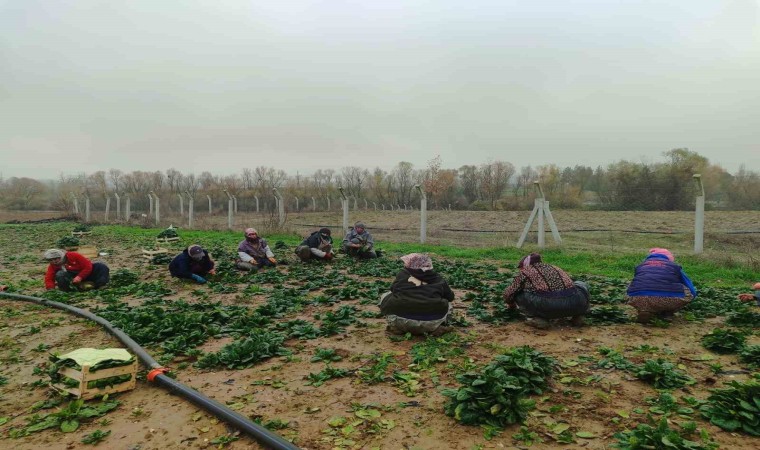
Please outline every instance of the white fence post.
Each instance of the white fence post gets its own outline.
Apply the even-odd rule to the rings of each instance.
[[[156,226],[160,226],[160,201],[159,197],[155,192],[151,191],[151,193],[155,199],[155,222]]]
[[[330,196],[326,197],[327,205],[327,210],[329,211],[331,207],[330,206],[330,197],[328,197]]]
[[[119,194],[115,192],[114,195],[116,199],[116,219],[117,221],[120,220],[121,216],[120,215],[121,211],[120,198]]]
[[[177,193],[178,199],[179,197],[180,207],[180,213],[181,217],[184,216],[184,201],[183,197],[181,193]]]
[[[190,192],[189,189],[186,193],[188,197],[188,228],[192,228],[193,226],[194,214],[194,200],[193,196]]]
[[[424,244],[426,241],[427,212],[427,199],[426,194],[420,185],[415,185],[415,188],[419,191],[420,195],[420,243]]]
[[[543,191],[539,182],[533,182],[537,192],[537,197],[534,201],[534,208],[530,216],[516,245],[517,248],[521,248],[533,223],[534,219],[538,218],[538,228],[537,232],[538,236],[538,247],[542,249],[545,247],[545,241],[544,218],[548,219],[551,229],[553,238],[557,244],[561,244],[561,239],[557,228],[549,208],[549,202],[545,200]]]
[[[234,215],[233,209],[234,207],[233,202],[233,198],[230,194],[226,188],[222,191],[227,195],[228,199],[228,229],[233,229]]]
[[[106,194],[106,203],[105,208],[104,221],[107,223],[109,219],[110,205],[110,195]]]
[[[349,212],[349,200],[346,196],[344,192],[343,187],[338,187],[338,189],[342,198],[343,220],[343,226],[344,234],[349,231],[348,225],[349,221],[348,222]]]
[[[260,210],[259,207],[259,198],[258,196],[254,196],[256,203],[256,211],[258,214]]]
[[[694,247],[694,253],[699,254],[703,252],[704,236],[704,217],[705,197],[704,188],[701,177],[701,174],[694,174],[693,178],[697,186],[697,191],[695,213],[695,224]]]
[[[149,207],[148,216],[152,216],[153,214],[153,198],[151,194],[149,193],[147,196],[149,200]]]
[[[129,195],[130,194],[125,194],[126,201],[125,210],[125,221],[129,221],[131,216],[131,199]]]
[[[296,212],[300,211],[299,210],[299,201],[298,197],[294,197],[296,202]]]
[[[313,209],[313,211],[316,211],[316,201],[314,197],[311,197],[312,201]]]
[[[234,207],[234,211],[236,215],[238,212],[238,201],[236,196],[233,196]]]
[[[80,214],[78,200],[77,196],[73,193],[71,193],[71,196],[73,200],[73,204],[74,212],[75,215],[79,215]]]
[[[285,214],[283,197],[276,188],[273,188],[273,192],[277,200],[278,205],[279,223],[280,227],[284,226],[285,220]]]
[[[88,194],[84,194],[85,200],[85,218],[86,222],[90,222],[91,218],[90,211],[90,199]]]

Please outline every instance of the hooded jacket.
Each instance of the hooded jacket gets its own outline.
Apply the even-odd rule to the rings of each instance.
[[[404,268],[397,275],[391,286],[391,293],[381,300],[380,312],[385,315],[391,314],[405,318],[419,320],[434,320],[444,318],[449,310],[449,301],[453,301],[455,296],[448,284],[439,274],[432,270],[426,271]]]
[[[627,296],[646,296],[669,297],[677,297],[681,298],[685,297],[684,287],[688,288],[694,298],[697,296],[697,292],[692,282],[679,265],[669,260],[666,256],[658,254],[649,254],[643,262],[636,267],[634,277],[627,290]]]
[[[193,274],[197,274],[203,276],[214,268],[214,263],[210,258],[208,252],[204,249],[203,251],[204,255],[202,259],[198,261],[194,260],[189,254],[187,248],[183,252],[174,257],[169,265],[169,269],[172,276],[180,278],[184,278],[191,279]]]

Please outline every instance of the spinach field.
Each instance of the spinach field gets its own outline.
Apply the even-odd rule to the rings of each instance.
[[[179,230],[180,242],[163,244],[172,256],[193,242],[205,246],[217,262],[218,274],[203,286],[170,278],[166,258],[143,259],[142,249],[154,249],[160,229],[95,226],[80,244],[96,246],[111,269],[112,281],[105,289],[76,293],[44,290],[42,252],[73,231],[74,222],[0,226],[0,284],[9,285],[9,292],[41,297],[89,309],[123,330],[166,366],[177,379],[307,449],[343,449],[618,448],[731,449],[760,447],[760,308],[736,300],[757,274],[745,266],[724,267],[694,256],[679,260],[694,280],[701,294],[673,320],[645,326],[632,322],[633,311],[624,304],[625,289],[640,255],[553,250],[544,253],[545,261],[566,268],[573,277],[590,283],[593,307],[583,328],[559,321],[549,330],[530,329],[517,311],[506,309],[501,294],[515,273],[516,262],[525,249],[459,249],[455,256],[445,248],[378,241],[383,258],[357,262],[342,255],[329,264],[301,263],[292,252],[301,239],[294,235],[266,236],[281,265],[253,274],[236,271],[234,261],[242,233]],[[83,403],[57,396],[49,389],[50,354],[61,354],[82,347],[117,347],[121,345],[96,325],[55,310],[0,297],[0,446],[17,449],[77,449],[100,443],[101,448],[140,449],[207,448],[259,448],[257,443],[178,397],[174,397],[145,381],[145,371],[139,373],[136,390]],[[398,257],[410,251],[430,251],[436,270],[444,275],[456,294],[451,332],[438,336],[421,337],[389,335],[375,305],[402,265]]]

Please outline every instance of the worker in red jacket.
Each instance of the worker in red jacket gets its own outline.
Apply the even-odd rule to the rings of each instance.
[[[49,249],[44,253],[44,257],[49,263],[45,278],[45,286],[48,290],[53,289],[57,286],[61,291],[72,291],[72,285],[81,290],[85,290],[89,288],[99,288],[107,284],[110,278],[110,273],[109,269],[105,264],[98,262],[94,263],[84,256],[76,252],[70,251],[67,252],[59,249]]]

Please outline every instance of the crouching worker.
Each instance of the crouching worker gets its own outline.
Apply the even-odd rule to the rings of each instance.
[[[637,322],[647,323],[656,318],[664,320],[671,320],[674,313],[688,304],[691,300],[697,296],[697,292],[692,282],[680,266],[674,262],[674,256],[669,250],[662,248],[652,248],[644,261],[635,268],[634,277],[627,290],[627,304],[635,308],[638,312]]]
[[[405,267],[399,272],[391,286],[391,290],[381,296],[379,305],[381,313],[386,316],[388,325],[387,330],[392,333],[399,334],[411,333],[417,335],[428,333],[440,332],[451,310],[449,302],[454,300],[454,294],[446,281],[437,273],[433,269],[432,261],[428,255],[413,253],[401,257]]]
[[[245,231],[245,239],[241,241],[238,247],[238,259],[236,263],[236,267],[241,270],[250,271],[257,271],[264,267],[275,267],[277,262],[272,251],[265,240],[259,236],[256,230],[248,227]]]
[[[86,257],[76,252],[57,249],[49,249],[44,254],[44,258],[49,262],[45,278],[45,286],[48,291],[56,287],[63,291],[70,291],[74,289],[85,290],[104,287],[110,280],[110,270],[106,264],[98,262],[93,263]]]
[[[343,242],[343,249],[346,254],[362,259],[373,259],[379,257],[374,249],[374,241],[372,236],[366,229],[364,222],[356,222],[354,226],[346,235]]]
[[[299,257],[302,262],[307,262],[311,260],[331,261],[334,257],[333,248],[332,249],[333,241],[331,237],[331,232],[329,228],[321,228],[319,231],[312,233],[309,237],[305,238],[295,250],[295,254]]]
[[[586,283],[579,281],[573,281],[561,268],[541,262],[541,256],[536,253],[531,253],[520,261],[518,265],[519,272],[514,278],[513,283],[504,290],[504,298],[509,308],[518,308],[527,318],[526,324],[534,327],[544,329],[549,328],[550,324],[549,320],[567,317],[571,317],[571,323],[576,326],[583,325],[583,317],[589,309],[589,293]]]
[[[208,252],[199,245],[191,245],[181,253],[174,257],[169,266],[170,273],[174,277],[192,280],[199,284],[203,284],[207,282],[206,276],[211,275],[215,275],[215,264]]]

